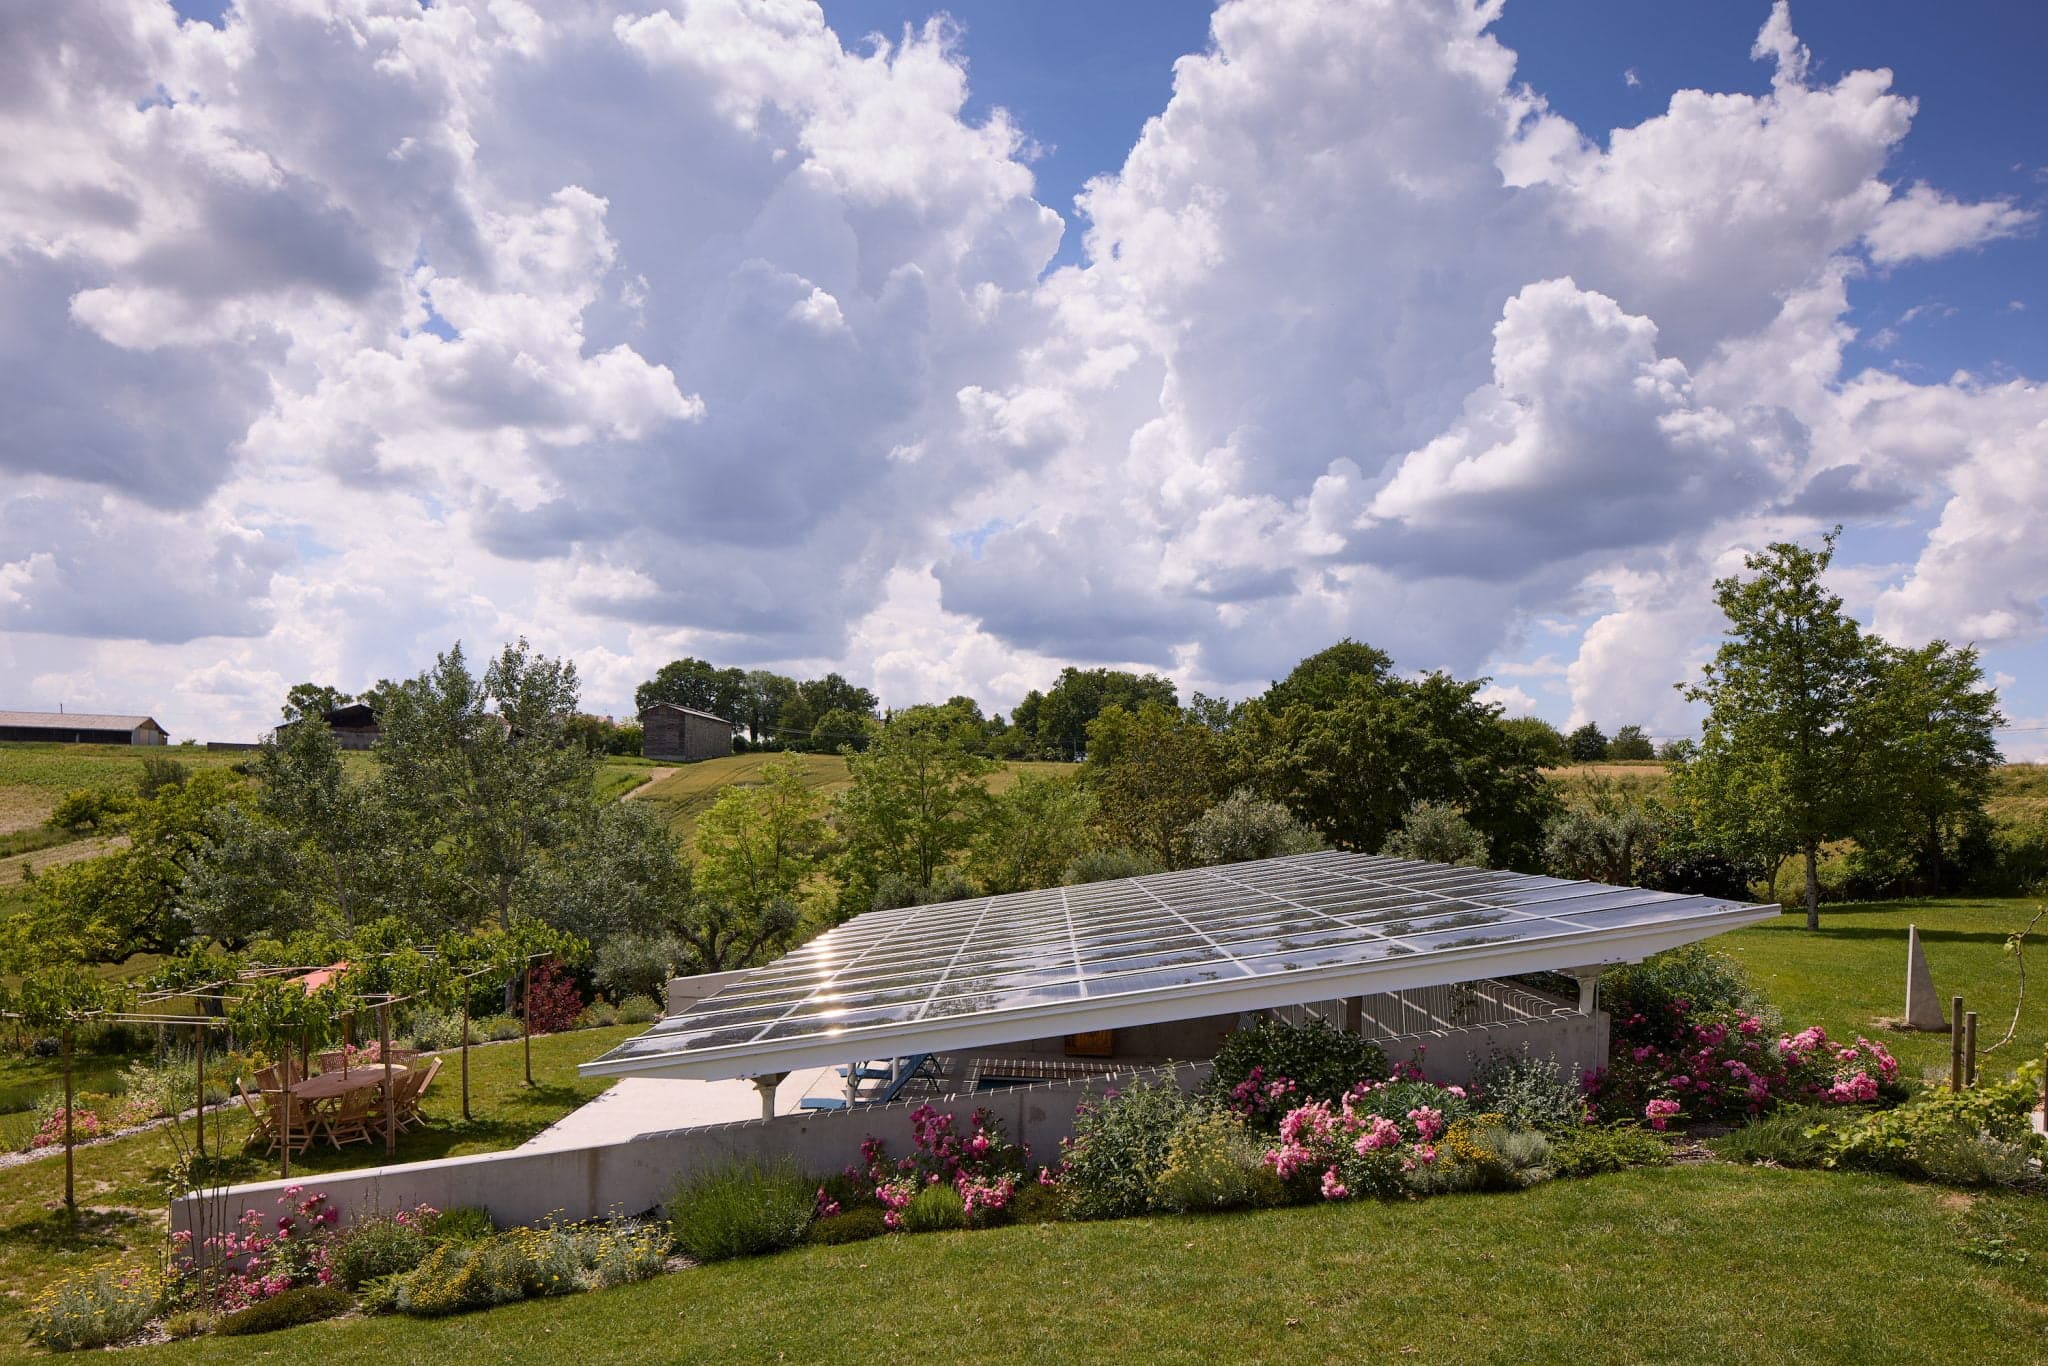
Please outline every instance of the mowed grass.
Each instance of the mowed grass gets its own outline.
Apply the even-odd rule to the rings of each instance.
[[[1303,1207],[1245,1214],[1048,1225],[891,1238],[698,1267],[623,1289],[541,1301],[441,1321],[377,1318],[318,1324],[257,1338],[204,1340],[145,1350],[144,1360],[230,1362],[262,1360],[607,1362],[892,1361],[935,1352],[971,1360],[1200,1362],[1408,1360],[1443,1362],[2039,1362],[2048,1352],[2048,1257],[1997,1267],[1964,1256],[1963,1197],[1867,1176],[1699,1165],[1553,1183],[1515,1194]],[[2048,1247],[2048,1201],[2002,1200],[2023,1240]]]
[[[1908,927],[1917,923],[1931,973],[1946,1014],[1949,995],[1960,992],[1979,1017],[1980,1050],[1996,1043],[2010,1027],[2020,990],[2016,961],[2005,949],[2007,936],[2023,927],[2041,905],[2041,900],[1944,898],[1822,906],[1820,931],[1806,931],[1803,912],[1788,912],[1775,920],[1714,939],[1710,946],[1739,960],[1791,1029],[1819,1022],[1834,1038],[1874,1037],[1894,1052],[1909,1075],[1947,1078],[1950,1036],[1887,1029],[1878,1021],[1903,1017]],[[2038,1057],[2048,1034],[2048,916],[2028,944],[2032,981],[2014,1042],[1980,1063],[1980,1068],[2006,1072],[2029,1056]]]
[[[852,785],[846,761],[841,755],[750,753],[688,763],[635,794],[637,799],[654,805],[664,813],[672,833],[687,843],[697,819],[727,786],[761,783],[763,766],[775,758],[792,757],[800,763],[805,786],[830,797]],[[1024,772],[1072,777],[1078,770],[1076,765],[1053,762],[1022,761],[1004,763],[989,777],[990,792],[1001,792],[1013,785]]]
[[[63,1163],[59,1156],[0,1170],[0,1360],[29,1350],[20,1308],[49,1283],[83,1267],[104,1264],[150,1264],[161,1250],[167,1206],[165,1174],[179,1152],[179,1142],[164,1128],[76,1151],[77,1191],[84,1214],[75,1232],[62,1215]],[[535,1087],[523,1086],[522,1049],[517,1041],[471,1048],[472,1122],[460,1120],[459,1055],[450,1052],[424,1103],[431,1123],[399,1138],[396,1161],[415,1161],[513,1148],[607,1088],[612,1080],[579,1078],[574,1067],[641,1030],[622,1026],[546,1036],[533,1041]],[[217,1126],[231,1156],[226,1176],[237,1183],[277,1176],[277,1158],[242,1148],[250,1123],[238,1105],[208,1120],[208,1144],[214,1146]],[[380,1164],[385,1160],[382,1145],[354,1145],[342,1151],[317,1146],[293,1159],[293,1173],[319,1173]],[[181,1129],[189,1145],[193,1125],[188,1121]]]

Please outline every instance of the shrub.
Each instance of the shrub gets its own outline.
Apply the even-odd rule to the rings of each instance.
[[[348,1294],[331,1286],[308,1286],[288,1290],[243,1309],[223,1316],[216,1322],[214,1331],[222,1335],[245,1335],[267,1332],[336,1317],[352,1308],[352,1300]]]
[[[181,1310],[165,1316],[162,1326],[166,1337],[177,1340],[195,1337],[211,1331],[216,1320],[214,1316],[202,1310]]]
[[[1225,1038],[1215,1058],[1206,1093],[1258,1124],[1277,1123],[1279,1114],[1307,1100],[1337,1101],[1356,1084],[1387,1076],[1385,1054],[1373,1043],[1318,1020],[1298,1027],[1265,1018],[1248,1030],[1239,1030]]]
[[[1884,1171],[1961,1185],[2026,1184],[2006,1178],[2020,1175],[2026,1157],[2048,1148],[2032,1130],[2030,1116],[2039,1085],[2026,1072],[2012,1081],[1960,1091],[1932,1090],[1895,1109],[1873,1113],[1843,1132],[1833,1154],[1836,1165]]]
[[[408,1276],[402,1273],[377,1278],[364,1283],[358,1292],[360,1306],[366,1314],[385,1314],[397,1311],[399,1297]]]
[[[623,1001],[617,1011],[619,1023],[631,1025],[650,1024],[661,1018],[661,1007],[652,997],[636,996]]]
[[[452,1242],[476,1242],[490,1237],[497,1231],[489,1212],[478,1207],[457,1207],[452,1209],[438,1212],[431,1220],[427,1229],[429,1236],[437,1241]]]
[[[1101,1101],[1085,1100],[1077,1107],[1073,1137],[1064,1141],[1059,1182],[1072,1217],[1083,1219],[1114,1218],[1144,1213],[1148,1209],[1152,1187],[1164,1165],[1173,1134],[1191,1106],[1189,1101],[1172,1082],[1139,1083],[1121,1092],[1110,1091]]]
[[[1441,1138],[1468,1109],[1462,1089],[1406,1079],[1382,1083],[1360,1083],[1336,1105],[1318,1099],[1291,1111],[1280,1122],[1277,1142],[1265,1159],[1297,1195],[1339,1200],[1366,1195],[1388,1197],[1400,1193],[1408,1183],[1408,1174],[1438,1162]]]
[[[1500,1114],[1509,1128],[1560,1131],[1576,1128],[1584,1118],[1586,1102],[1575,1078],[1564,1078],[1555,1057],[1524,1054],[1497,1054],[1478,1067],[1474,1079],[1487,1110]]]
[[[571,1027],[583,1008],[584,1002],[573,978],[552,958],[535,965],[529,976],[524,1009],[533,1034],[547,1034],[560,1032]]]
[[[1670,1147],[1652,1133],[1633,1125],[1615,1125],[1600,1127],[1587,1127],[1560,1137],[1553,1148],[1552,1165],[1557,1175],[1571,1177],[1587,1176],[1645,1166],[1664,1165],[1670,1161]]]
[[[972,1112],[966,1132],[959,1131],[956,1113],[942,1113],[926,1103],[911,1112],[914,1151],[899,1162],[890,1162],[883,1142],[871,1135],[860,1144],[867,1184],[891,1229],[900,1226],[902,1212],[925,1187],[942,1182],[961,1197],[967,1223],[979,1224],[1003,1213],[1014,1194],[1023,1154],[1004,1140],[1000,1127],[985,1108]],[[821,1214],[834,1211],[823,1207],[831,1192],[822,1186],[818,1192]]]
[[[1183,1214],[1278,1204],[1284,1196],[1283,1183],[1264,1159],[1264,1147],[1239,1114],[1227,1111],[1197,1110],[1189,1112],[1172,1132],[1163,1165],[1153,1183],[1150,1200],[1154,1208]]]
[[[1833,1121],[1839,1117],[1815,1107],[1792,1107],[1755,1119],[1714,1142],[1711,1147],[1725,1160],[1752,1165],[1773,1165],[1791,1168],[1818,1167],[1824,1165],[1833,1153],[1838,1136]]]
[[[617,1024],[619,1019],[618,1008],[609,1002],[601,1000],[593,1000],[578,1017],[575,1025],[579,1028],[601,1028]]]
[[[1040,1181],[1020,1185],[1006,1212],[1011,1222],[1021,1224],[1035,1224],[1059,1221],[1068,1217],[1066,1200],[1059,1186]]]
[[[106,828],[134,809],[135,799],[128,793],[97,789],[81,789],[68,792],[58,803],[47,823],[52,826],[78,833]]]
[[[814,1213],[816,1184],[789,1165],[765,1167],[736,1162],[701,1173],[687,1174],[676,1183],[667,1202],[675,1243],[683,1253],[699,1263],[775,1251],[794,1245],[804,1237]]]
[[[665,1227],[630,1223],[603,1223],[588,1225],[547,1225],[516,1230],[504,1236],[518,1245],[531,1268],[529,1294],[545,1296],[608,1288],[651,1278],[663,1270],[669,1235]]]
[[[90,1271],[58,1283],[32,1304],[28,1312],[28,1334],[36,1343],[57,1352],[106,1346],[138,1335],[156,1315],[162,1290],[156,1278],[135,1269],[123,1272]]]
[[[474,1020],[472,1026],[474,1033],[489,1041],[504,1041],[521,1037],[522,1031],[520,1020],[512,1015],[499,1014]]]
[[[1390,857],[1469,867],[1485,867],[1488,862],[1488,843],[1485,835],[1472,826],[1462,810],[1448,802],[1422,801],[1409,808],[1400,828],[1386,840],[1381,852]]]
[[[424,1212],[374,1217],[357,1222],[343,1234],[327,1260],[332,1277],[352,1291],[372,1280],[415,1269],[433,1248],[425,1229],[432,1224],[433,1213]]]
[[[1127,847],[1117,847],[1089,851],[1074,858],[1066,867],[1062,875],[1062,883],[1072,885],[1140,876],[1162,872],[1164,868],[1156,859]]]
[[[1613,1018],[1617,1030],[1633,1041],[1655,1041],[1669,1036],[1673,1020],[1719,1011],[1741,1011],[1761,1016],[1769,1024],[1774,1020],[1741,966],[1731,958],[1695,944],[1652,955],[1639,963],[1622,965],[1603,974],[1600,985],[1601,1003]]]
[[[1525,1131],[1517,1137],[1534,1137],[1541,1146],[1532,1150],[1527,1144],[1515,1144],[1517,1155],[1532,1156],[1538,1160],[1518,1162],[1508,1158],[1508,1132],[1499,1114],[1470,1116],[1452,1123],[1435,1146],[1433,1161],[1417,1162],[1407,1174],[1408,1184],[1419,1193],[1428,1194],[1511,1189],[1523,1184],[1523,1167],[1541,1167],[1550,1154],[1549,1144],[1539,1136]]]
[[[873,1204],[844,1210],[840,1213],[816,1220],[810,1227],[807,1236],[810,1242],[833,1245],[865,1240],[884,1235],[890,1231],[881,1208]]]
[[[415,1012],[410,1023],[409,1031],[415,1047],[420,1050],[432,1052],[458,1047],[462,1042],[460,1017],[457,1013],[422,1009]]]
[[[911,1233],[932,1232],[965,1228],[967,1223],[967,1210],[960,1193],[951,1186],[942,1183],[929,1185],[917,1193],[901,1211],[900,1223],[904,1231]]]
[[[1205,812],[1188,827],[1190,847],[1197,864],[1222,865],[1314,851],[1323,847],[1323,841],[1314,831],[1300,823],[1284,805],[1260,798],[1249,788],[1240,788]]]
[[[674,935],[627,933],[610,937],[598,945],[592,978],[598,989],[622,1001],[633,996],[654,997],[664,990],[676,964],[688,961],[689,951]]]
[[[406,1276],[394,1303],[400,1312],[428,1318],[524,1299],[532,1283],[533,1266],[517,1242],[501,1236],[477,1242],[441,1242],[413,1272]]]

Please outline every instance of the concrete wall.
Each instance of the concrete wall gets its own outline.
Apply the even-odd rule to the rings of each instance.
[[[1479,1065],[1495,1054],[1528,1054],[1556,1058],[1563,1078],[1576,1081],[1587,1072],[1605,1065],[1608,1052],[1610,1016],[1602,1010],[1589,1015],[1566,1013],[1515,1023],[1438,1030],[1378,1040],[1390,1063],[1418,1060],[1431,1081],[1449,1085],[1470,1083]]]
[[[790,1161],[811,1174],[834,1173],[859,1159],[859,1143],[869,1135],[881,1136],[897,1154],[913,1150],[909,1115],[923,1100],[909,1100],[851,1111],[808,1113],[645,1135],[623,1142],[560,1150],[520,1150],[243,1185],[214,1195],[182,1197],[171,1205],[172,1228],[193,1231],[196,1241],[224,1227],[248,1207],[268,1211],[287,1184],[324,1194],[346,1222],[368,1213],[391,1212],[424,1203],[443,1209],[465,1206],[485,1207],[501,1226],[531,1223],[553,1214],[568,1220],[645,1212],[660,1204],[678,1175],[733,1160]],[[1060,1139],[1071,1135],[1075,1107],[1082,1098],[1147,1074],[1129,1073],[1007,1089],[933,1102],[964,1117],[978,1106],[993,1112],[1010,1141],[1027,1144],[1036,1163],[1055,1161]],[[1186,1064],[1154,1072],[1190,1089],[1208,1074],[1205,1064]]]

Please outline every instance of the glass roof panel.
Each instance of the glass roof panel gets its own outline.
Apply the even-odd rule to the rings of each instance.
[[[1376,990],[1374,974],[1397,970],[1407,985],[1622,960],[1767,917],[1773,910],[1706,898],[1332,851],[874,913],[855,917],[584,1066],[591,1073],[643,1072],[681,1076],[742,1076],[844,1059],[848,1046],[902,1055],[946,1046],[1033,1039],[1151,1020],[1187,1018]]]

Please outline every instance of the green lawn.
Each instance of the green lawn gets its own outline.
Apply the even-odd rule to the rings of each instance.
[[[163,1174],[179,1150],[170,1133],[155,1130],[77,1152],[79,1203],[88,1210],[78,1233],[65,1227],[61,1214],[63,1167],[60,1157],[0,1170],[0,1355],[26,1350],[19,1304],[73,1269],[106,1260],[145,1262],[160,1249],[166,1203]],[[432,1123],[400,1138],[397,1161],[410,1161],[506,1149],[517,1145],[608,1087],[611,1080],[579,1078],[574,1067],[640,1030],[622,1026],[543,1037],[534,1041],[535,1088],[522,1086],[521,1047],[515,1042],[471,1049],[472,1123],[461,1122],[456,1055],[450,1054],[424,1105]],[[237,1181],[262,1180],[277,1175],[276,1159],[240,1148],[249,1128],[246,1116],[237,1108],[226,1113],[225,1131],[234,1157],[228,1172]],[[316,1148],[294,1160],[293,1171],[311,1174],[382,1163],[383,1148],[358,1145],[340,1152]]]
[[[1980,1049],[2001,1039],[2012,1020],[2019,982],[2013,958],[2003,950],[2007,935],[2023,927],[2041,903],[2037,900],[1950,898],[1823,906],[1821,931],[1806,931],[1803,913],[1788,913],[1770,922],[1717,938],[1711,946],[1739,959],[1790,1028],[1822,1023],[1832,1037],[1872,1036],[1892,1050],[1908,1075],[1948,1075],[1949,1036],[1882,1030],[1877,1020],[1903,1016],[1907,926],[1917,923],[1935,985],[1943,1000],[1960,991],[1979,1016]],[[2044,919],[2028,952],[2034,978],[2016,1040],[1980,1065],[2005,1071],[2038,1052],[2048,1035],[2048,919]]]
[[[355,1319],[246,1339],[210,1338],[146,1352],[147,1360],[519,1361],[541,1363],[767,1360],[896,1361],[924,1353],[984,1361],[1348,1361],[1404,1358],[1444,1362],[2038,1362],[2048,1355],[2048,1255],[2015,1267],[1989,1266],[1963,1255],[1967,1202],[1934,1189],[1860,1176],[1702,1166],[1552,1183],[1520,1194],[1294,1208],[1253,1214],[1038,1226],[888,1239],[696,1268],[624,1289],[527,1304],[449,1320]],[[2048,1247],[2048,1201],[1998,1200],[2037,1248]]]

